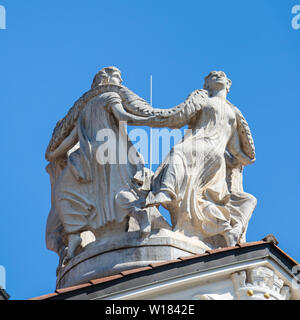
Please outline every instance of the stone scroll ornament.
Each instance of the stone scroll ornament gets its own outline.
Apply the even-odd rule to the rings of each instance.
[[[141,229],[147,230],[147,222],[152,217],[147,210],[157,210],[154,216],[159,217],[157,206],[162,205],[170,212],[173,231],[178,231],[189,237],[196,237],[205,243],[211,244],[215,247],[222,246],[231,246],[239,242],[245,241],[245,235],[248,223],[256,204],[256,199],[251,195],[243,191],[242,180],[243,167],[255,161],[255,153],[254,144],[248,124],[240,111],[225,98],[232,83],[224,73],[213,71],[206,77],[204,89],[193,91],[184,102],[170,109],[153,108],[150,104],[121,84],[105,83],[101,82],[86,93],[74,104],[64,119],[60,120],[57,124],[46,152],[46,159],[56,164],[48,169],[52,178],[53,195],[52,206],[59,206],[59,210],[53,209],[52,216],[48,218],[47,246],[62,255],[61,251],[70,246],[70,241],[75,243],[69,257],[73,256],[80,243],[77,233],[104,227],[113,220],[121,223],[134,206],[141,218],[143,211],[148,216],[140,223]],[[115,195],[121,195],[121,202],[127,198],[126,193],[133,194],[132,201],[125,201],[126,213],[118,215],[114,212],[115,216],[110,219],[103,210],[97,210],[98,202],[89,195],[95,193],[91,190],[90,181],[94,179],[93,188],[98,188],[97,183],[105,184],[109,182],[95,179],[94,159],[88,155],[93,146],[93,140],[86,144],[87,124],[91,117],[94,121],[107,117],[107,122],[102,124],[112,128],[116,125],[112,122],[112,105],[121,105],[124,113],[130,115],[128,124],[143,125],[160,128],[165,127],[176,129],[187,125],[189,129],[181,142],[175,145],[154,174],[145,172],[144,165],[129,172],[123,183],[124,190],[118,190]],[[76,157],[68,156],[54,161],[50,155],[76,130],[80,154]],[[70,172],[74,172],[74,167],[77,167],[77,179],[67,181],[77,185],[69,190],[56,186],[56,180],[63,180],[61,172],[66,170],[66,161],[70,163]],[[71,210],[69,205],[60,205],[66,200],[74,206],[78,206],[69,222],[64,221],[64,210]],[[142,172],[139,186],[129,183],[138,172]],[[101,115],[94,114],[99,108],[92,107],[95,100],[102,108]],[[78,228],[69,228],[72,223],[76,225],[79,220],[87,220]],[[79,170],[88,171],[88,174],[81,174]],[[95,128],[99,129],[99,124],[94,124]],[[149,187],[145,187],[148,177]],[[114,206],[111,210],[120,210]],[[102,193],[103,198],[108,196]],[[58,215],[53,212],[60,211]]]

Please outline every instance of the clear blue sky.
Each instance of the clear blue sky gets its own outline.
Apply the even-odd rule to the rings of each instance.
[[[99,0],[76,1],[60,0],[0,0],[7,10],[7,30],[0,30],[0,61],[1,153],[0,265],[5,266],[7,273],[7,290],[14,299],[24,299],[55,291],[55,271],[58,261],[56,254],[46,249],[44,238],[46,221],[50,207],[50,183],[45,168],[44,152],[56,122],[65,115],[76,99],[89,89],[94,74],[104,66],[115,65],[122,70],[125,85],[143,97],[149,100],[149,76],[153,75],[153,96],[154,106],[170,107],[182,101],[194,89],[202,87],[204,77],[212,70],[224,70],[234,83],[228,99],[240,108],[250,125],[255,141],[257,153],[257,162],[246,169],[244,179],[245,190],[258,198],[258,204],[248,228],[248,241],[260,240],[269,233],[273,233],[279,240],[279,246],[296,260],[300,260],[299,240],[300,208],[299,196],[300,182],[299,156],[300,76],[300,32],[291,28],[291,8],[300,1],[278,0],[209,0],[164,1],[128,0],[103,1]]]

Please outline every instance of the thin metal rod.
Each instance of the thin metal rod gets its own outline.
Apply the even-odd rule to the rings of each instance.
[[[149,167],[152,172],[152,127],[150,127],[150,142],[149,159]],[[152,74],[150,77],[150,105],[152,106],[153,101],[152,100]]]

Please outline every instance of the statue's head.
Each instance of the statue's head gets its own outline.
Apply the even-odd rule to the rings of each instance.
[[[230,88],[232,84],[232,82],[226,75],[223,71],[211,71],[208,76],[205,77],[205,81],[204,86],[203,88],[209,92],[222,90],[226,88],[227,94],[230,90]]]
[[[95,75],[92,85],[92,89],[93,89],[100,85],[107,84],[114,84],[121,85],[122,83],[121,73],[119,69],[115,67],[111,66],[112,67],[106,67],[102,69]]]

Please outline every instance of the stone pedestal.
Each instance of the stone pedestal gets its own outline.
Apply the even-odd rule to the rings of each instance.
[[[201,241],[185,236],[178,232],[173,232],[166,229],[152,230],[150,237],[144,238],[142,237],[139,231],[122,233],[116,238],[112,239],[108,236],[88,244],[77,256],[67,263],[67,265],[58,272],[57,281],[57,288],[62,288],[76,285],[87,282],[93,279],[117,274],[126,270],[148,266],[149,264],[176,259],[180,257],[203,253],[210,248]]]

